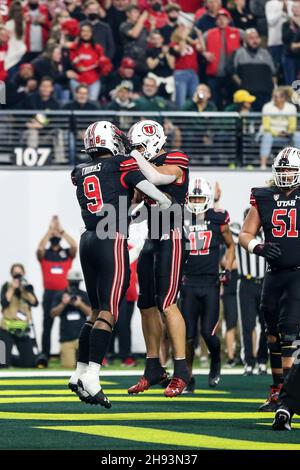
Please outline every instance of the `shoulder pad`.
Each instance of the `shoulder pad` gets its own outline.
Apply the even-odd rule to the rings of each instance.
[[[179,166],[184,169],[188,169],[189,160],[189,156],[184,153],[180,151],[174,151],[166,154],[165,163],[165,164]]]
[[[120,163],[119,167],[120,171],[126,171],[126,172],[130,171],[134,171],[139,170],[139,168],[137,163],[135,159],[131,157],[123,157],[123,158],[120,162]]]

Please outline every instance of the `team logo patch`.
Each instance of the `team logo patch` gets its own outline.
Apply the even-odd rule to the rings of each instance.
[[[280,195],[278,194],[276,194],[273,196],[275,201],[277,201],[279,199]]]
[[[156,129],[154,125],[144,125],[142,129],[142,132],[147,136],[152,136],[156,134]]]

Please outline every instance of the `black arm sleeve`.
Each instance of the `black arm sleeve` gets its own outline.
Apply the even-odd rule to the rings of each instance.
[[[6,293],[8,289],[8,283],[6,283],[2,286],[1,291],[1,304],[3,310],[9,306],[9,303],[6,298]]]
[[[136,171],[129,171],[124,178],[124,180],[125,184],[129,187],[136,187],[137,184],[144,180],[146,180],[145,176],[138,170],[134,170]]]

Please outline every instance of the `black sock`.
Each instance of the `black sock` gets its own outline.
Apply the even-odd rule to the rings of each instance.
[[[79,362],[87,364],[88,364],[89,360],[89,339],[92,328],[94,324],[90,322],[86,322],[82,327],[79,337],[78,361]]]
[[[163,366],[161,366],[159,358],[158,357],[156,358],[146,358],[146,362],[145,369],[161,368]]]
[[[111,337],[111,332],[106,331],[101,329],[93,328],[90,334],[89,353],[89,361],[96,363],[101,364],[104,357],[108,349]]]
[[[272,373],[273,379],[273,385],[276,386],[276,387],[282,383],[283,383],[283,376],[280,374],[278,374]]]
[[[174,376],[182,378],[187,384],[189,381],[190,376],[187,364],[186,359],[175,359],[174,362]]]

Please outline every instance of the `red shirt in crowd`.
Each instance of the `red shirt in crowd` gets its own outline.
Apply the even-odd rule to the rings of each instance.
[[[204,2],[204,0],[178,0],[174,3],[178,3],[181,7],[184,12],[191,13],[195,13],[197,9],[198,9],[203,6]]]
[[[181,70],[190,69],[194,70],[198,75],[198,54],[196,50],[192,45],[186,43],[184,51],[179,54],[178,56],[176,53],[175,60],[175,70]],[[170,47],[174,46],[174,42],[173,44],[171,43]]]
[[[104,54],[104,50],[101,45],[97,44],[94,45],[81,43],[73,43],[70,49],[70,58],[73,68],[79,75],[77,80],[81,83],[89,85],[97,81],[101,76],[106,75],[112,70],[112,65],[109,59]]]
[[[0,45],[0,79],[1,81],[5,81],[7,78],[8,74],[6,70],[4,68],[4,63],[5,57],[8,47],[7,43],[3,43],[5,44]]]
[[[49,37],[49,32],[51,23],[47,6],[43,4],[40,4],[38,8],[39,10],[40,15],[44,16],[44,20],[42,24],[39,25],[42,27],[42,38],[43,46],[45,46]],[[30,10],[29,9],[28,5],[25,5],[23,11],[25,19],[25,42],[27,47],[27,51],[31,53],[30,46],[30,32],[32,21],[28,14]]]
[[[72,265],[73,259],[70,255],[69,249],[62,248],[58,251],[55,251],[50,248],[46,250],[44,255],[40,262],[42,271],[44,288],[50,290],[62,290],[66,289],[68,284],[67,277],[68,272]]]

